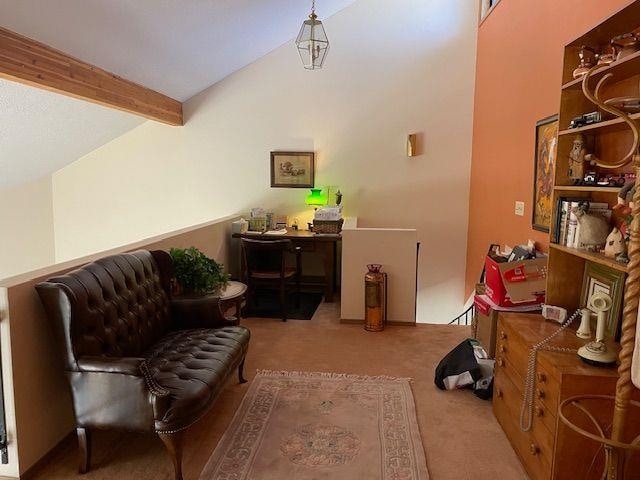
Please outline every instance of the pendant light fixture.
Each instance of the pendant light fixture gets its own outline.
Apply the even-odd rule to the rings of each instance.
[[[315,11],[315,0],[312,0],[312,10],[308,20],[304,21],[299,34],[296,40],[296,45],[304,66],[307,69],[313,70],[322,68],[329,48],[329,42],[325,31],[322,22],[318,20]]]

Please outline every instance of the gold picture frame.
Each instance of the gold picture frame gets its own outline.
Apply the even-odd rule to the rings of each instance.
[[[548,233],[550,229],[551,220],[553,212],[552,198],[553,192],[555,163],[557,158],[558,128],[559,127],[558,114],[540,120],[536,123],[534,173],[533,203],[532,212],[532,229]]]
[[[607,334],[611,338],[618,338],[619,334],[621,317],[621,308],[626,277],[625,273],[618,271],[597,263],[587,261],[585,266],[582,289],[580,304],[582,308],[585,308],[588,300],[594,293],[601,292],[605,293],[611,297],[612,301],[612,308],[608,311]]]
[[[283,152],[275,151],[271,153],[270,161],[271,183],[271,188],[314,188],[315,166],[315,152]]]

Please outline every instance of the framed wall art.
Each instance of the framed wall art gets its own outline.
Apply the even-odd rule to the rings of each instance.
[[[315,156],[314,152],[271,152],[270,162],[271,182],[271,187],[280,188],[314,188]]]
[[[552,199],[554,180],[554,173],[556,161],[557,149],[558,127],[558,115],[554,115],[536,122],[535,141],[534,188],[532,215],[532,228],[539,231],[545,232],[549,233],[553,208],[552,207]]]
[[[608,311],[607,334],[610,338],[617,338],[619,332],[621,313],[621,308],[626,277],[625,273],[613,269],[603,265],[588,261],[585,266],[580,304],[583,309],[586,305],[588,300],[594,293],[601,292],[610,296],[612,300],[612,308]]]

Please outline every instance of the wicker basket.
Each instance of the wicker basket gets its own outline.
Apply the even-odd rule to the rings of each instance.
[[[313,225],[313,230],[315,233],[326,234],[338,234],[341,232],[344,220],[340,219],[341,220],[314,220]]]

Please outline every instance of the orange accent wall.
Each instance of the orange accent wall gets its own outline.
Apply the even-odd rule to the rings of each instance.
[[[485,254],[491,243],[515,245],[533,238],[544,251],[548,248],[548,235],[531,229],[533,185],[535,125],[538,120],[557,113],[559,108],[564,46],[592,28],[596,24],[632,2],[627,0],[502,0],[479,27],[478,40],[470,199],[470,208],[466,278],[466,293],[472,292],[481,272]],[[524,218],[514,215],[515,200],[526,202]]]

